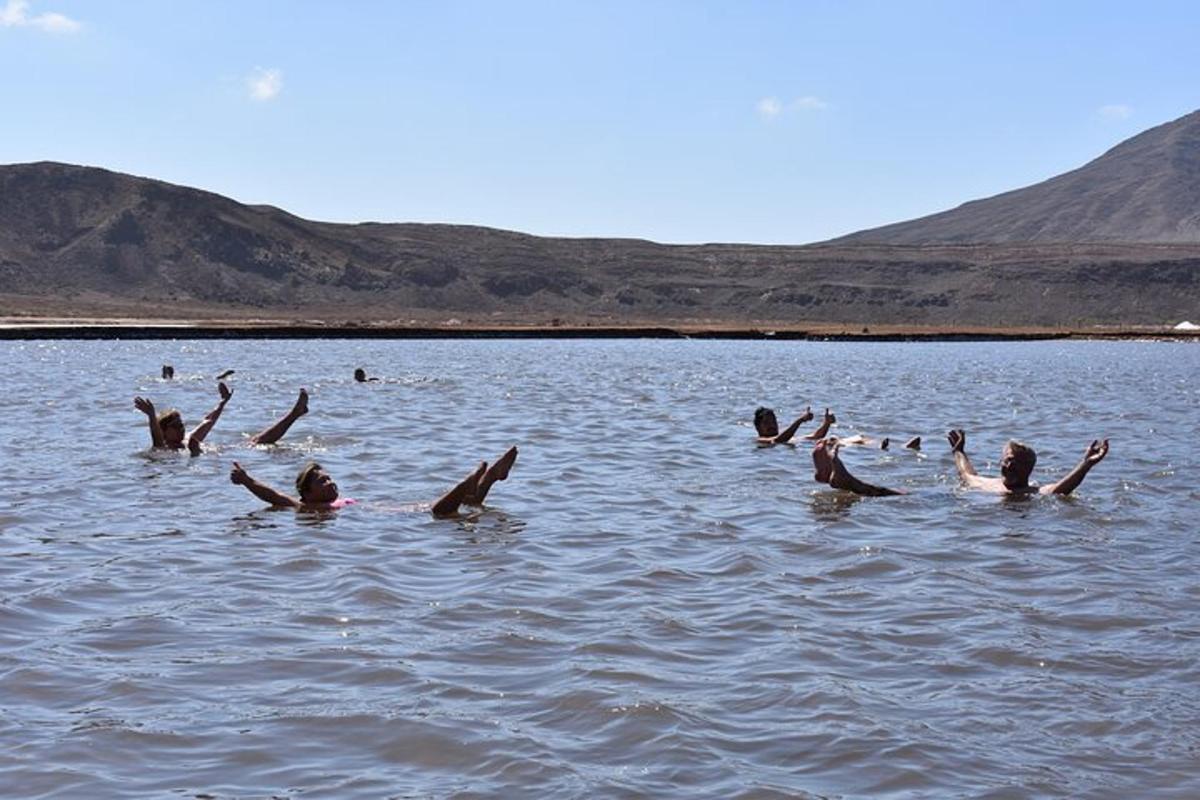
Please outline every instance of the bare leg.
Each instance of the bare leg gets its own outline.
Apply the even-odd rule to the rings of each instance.
[[[826,448],[832,450],[830,454],[832,465],[832,470],[829,481],[830,486],[836,489],[848,491],[861,495],[870,496],[889,496],[903,494],[905,492],[869,484],[854,477],[843,464],[837,451],[837,445]]]
[[[295,421],[308,412],[308,395],[306,390],[301,388],[295,406],[291,410],[270,427],[252,437],[251,444],[272,444],[278,441],[288,430]]]
[[[476,469],[459,483],[443,495],[431,508],[431,513],[437,517],[445,517],[455,515],[460,505],[466,501],[468,497],[474,494],[481,479],[487,469],[487,463],[481,461]]]
[[[918,451],[921,450],[921,436],[916,436],[909,440],[904,446],[905,448]]]
[[[488,469],[482,475],[475,490],[464,502],[481,506],[492,485],[497,481],[502,481],[506,479],[518,455],[517,447],[513,446]]]

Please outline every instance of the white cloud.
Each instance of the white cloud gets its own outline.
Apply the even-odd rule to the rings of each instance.
[[[1129,118],[1133,112],[1133,108],[1127,105],[1119,104],[1102,105],[1097,111],[1103,118],[1118,120]]]
[[[263,102],[271,100],[278,96],[283,86],[283,72],[278,69],[266,69],[258,67],[247,77],[246,82],[250,97],[257,101]]]
[[[828,103],[815,96],[803,96],[795,100],[792,105],[798,110],[809,111],[823,110],[828,108]]]
[[[756,105],[756,110],[761,117],[768,120],[773,119],[781,113],[782,109],[782,104],[776,97],[765,97],[758,101]]]
[[[57,12],[48,12],[32,16],[29,12],[29,0],[7,0],[6,4],[0,9],[0,27],[32,27],[46,32],[60,34],[77,32],[82,26],[79,22]]]

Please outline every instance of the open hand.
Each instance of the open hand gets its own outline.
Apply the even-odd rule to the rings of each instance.
[[[232,392],[224,382],[218,382],[218,389],[222,402],[227,402],[231,398]]]
[[[1084,460],[1089,466],[1093,466],[1101,461],[1107,456],[1109,448],[1109,442],[1106,438],[1105,440],[1094,440],[1087,448],[1084,456]]]
[[[238,462],[234,461],[230,474],[230,478],[231,482],[237,485],[246,485],[250,482],[250,477]]]
[[[948,440],[953,452],[965,452],[965,431],[961,429],[953,429],[947,433]]]
[[[151,417],[155,416],[155,408],[152,402],[148,399],[139,396],[134,398],[134,404],[136,409]]]

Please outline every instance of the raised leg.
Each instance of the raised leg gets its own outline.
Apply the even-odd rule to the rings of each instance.
[[[506,479],[518,455],[518,448],[514,446],[507,451],[488,469],[482,475],[474,492],[462,502],[477,505],[481,505],[486,497],[492,485],[498,481],[502,481]]]
[[[302,388],[293,408],[270,427],[252,437],[251,444],[272,444],[278,441],[288,430],[295,421],[308,412],[308,392]]]
[[[431,512],[434,516],[441,517],[451,516],[456,513],[460,505],[476,492],[479,482],[487,470],[487,463],[482,460],[474,471],[443,495],[431,508]]]

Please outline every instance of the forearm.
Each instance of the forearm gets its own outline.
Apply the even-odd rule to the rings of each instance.
[[[774,438],[774,443],[786,443],[795,435],[802,421],[800,418],[795,421],[785,430]]]
[[[964,451],[958,450],[954,452],[954,458],[957,470],[961,478],[966,479],[978,474],[967,455]]]
[[[1090,470],[1092,465],[1085,460],[1080,462],[1072,471],[1059,481],[1045,488],[1043,491],[1048,494],[1069,495],[1080,485]]]
[[[277,491],[273,488],[249,477],[242,485],[259,499],[274,506],[285,507],[295,507],[299,505],[298,501]]]
[[[226,401],[222,400],[214,409],[209,412],[193,432],[190,437],[198,442],[202,442],[214,426],[219,418],[225,406]]]
[[[804,438],[810,440],[817,440],[825,437],[829,430],[832,424],[832,420],[825,420],[817,429],[803,437]]]
[[[148,415],[148,426],[152,441],[152,447],[161,447],[165,446],[165,441],[159,424],[155,415]]]

